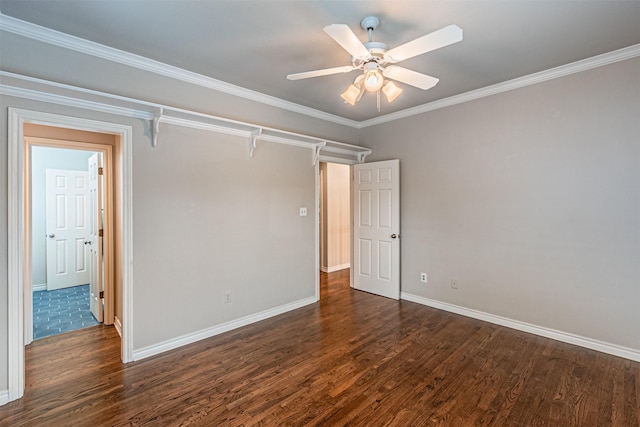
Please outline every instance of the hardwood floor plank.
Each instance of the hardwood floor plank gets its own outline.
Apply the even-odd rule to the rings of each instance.
[[[121,364],[119,338],[113,328],[100,326],[38,340],[26,348],[26,392],[24,398],[0,407],[0,426],[272,426],[276,425],[297,426],[606,426],[640,427],[640,363],[634,362],[412,303],[379,297],[348,288],[348,271],[321,275],[321,302],[128,365]]]

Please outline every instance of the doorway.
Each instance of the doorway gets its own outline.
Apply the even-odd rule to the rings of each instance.
[[[326,273],[330,273],[351,268],[351,262],[351,167],[346,164],[320,162],[319,174],[320,188],[319,226],[320,230],[319,236],[320,254],[320,271]]]
[[[86,150],[61,148],[47,145],[45,140],[39,144],[36,138],[26,136],[31,147],[30,159],[31,205],[31,283],[33,302],[33,340],[100,324],[100,319],[90,313],[90,281],[101,273],[102,258],[99,265],[95,265],[92,257],[91,235],[96,216],[93,211],[102,208],[102,203],[96,203],[96,192],[91,190],[89,159],[100,157],[103,153]],[[34,129],[28,128],[26,134],[33,133]]]
[[[30,125],[36,125],[59,131],[79,131],[110,137],[114,143],[101,146],[99,142],[91,142],[91,149],[85,143],[67,139],[67,145],[61,148],[76,148],[99,152],[110,152],[111,163],[105,166],[112,171],[105,187],[114,206],[104,209],[114,213],[113,225],[105,228],[105,233],[112,233],[104,249],[112,254],[104,263],[112,262],[108,267],[105,263],[105,275],[110,274],[112,278],[105,280],[105,301],[114,301],[105,307],[105,319],[114,315],[114,309],[119,309],[114,323],[121,337],[121,360],[126,363],[133,359],[132,324],[131,254],[132,242],[132,150],[133,130],[132,126],[37,111],[8,107],[8,247],[10,256],[8,262],[8,367],[8,402],[23,397],[25,386],[25,360],[24,347],[32,341],[31,236],[30,160],[31,144],[24,133]],[[31,135],[35,138],[51,139],[51,134]]]
[[[31,232],[31,256],[29,260],[29,279],[25,281],[25,345],[35,338],[69,331],[103,322],[107,325],[113,325],[116,318],[114,278],[116,274],[115,251],[115,208],[114,151],[117,141],[114,135],[26,123],[24,129],[26,175],[28,179],[26,212],[27,220],[26,228]],[[95,166],[100,158],[100,169]],[[44,305],[37,305],[44,298]]]

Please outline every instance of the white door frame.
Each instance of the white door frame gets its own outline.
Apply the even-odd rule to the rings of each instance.
[[[125,363],[131,361],[133,352],[132,321],[132,215],[132,150],[133,130],[131,126],[42,112],[8,107],[8,401],[16,400],[23,396],[25,387],[25,362],[24,293],[26,284],[31,289],[31,261],[29,219],[25,216],[28,211],[25,187],[26,178],[24,124],[28,123],[117,135],[120,140],[119,154],[120,164],[120,184],[116,191],[120,194],[119,215],[122,225],[122,235],[120,257],[122,272],[122,349],[121,359]]]

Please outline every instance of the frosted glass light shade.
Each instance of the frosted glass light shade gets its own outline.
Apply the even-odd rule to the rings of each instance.
[[[353,105],[358,101],[360,93],[360,89],[353,84],[351,84],[341,95],[341,96],[345,102],[350,104]]]
[[[403,90],[391,81],[389,81],[383,86],[382,91],[386,98],[389,103],[393,102],[402,92]]]

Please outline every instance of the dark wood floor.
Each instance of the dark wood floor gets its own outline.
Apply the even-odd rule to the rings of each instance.
[[[437,310],[406,301],[398,302],[349,289],[347,271],[322,276],[322,302],[126,366],[119,362],[119,338],[112,328],[99,326],[35,341],[27,350],[26,396],[0,408],[0,424],[10,426],[224,425],[237,426],[310,425],[415,426],[640,426],[640,363],[627,360]]]

